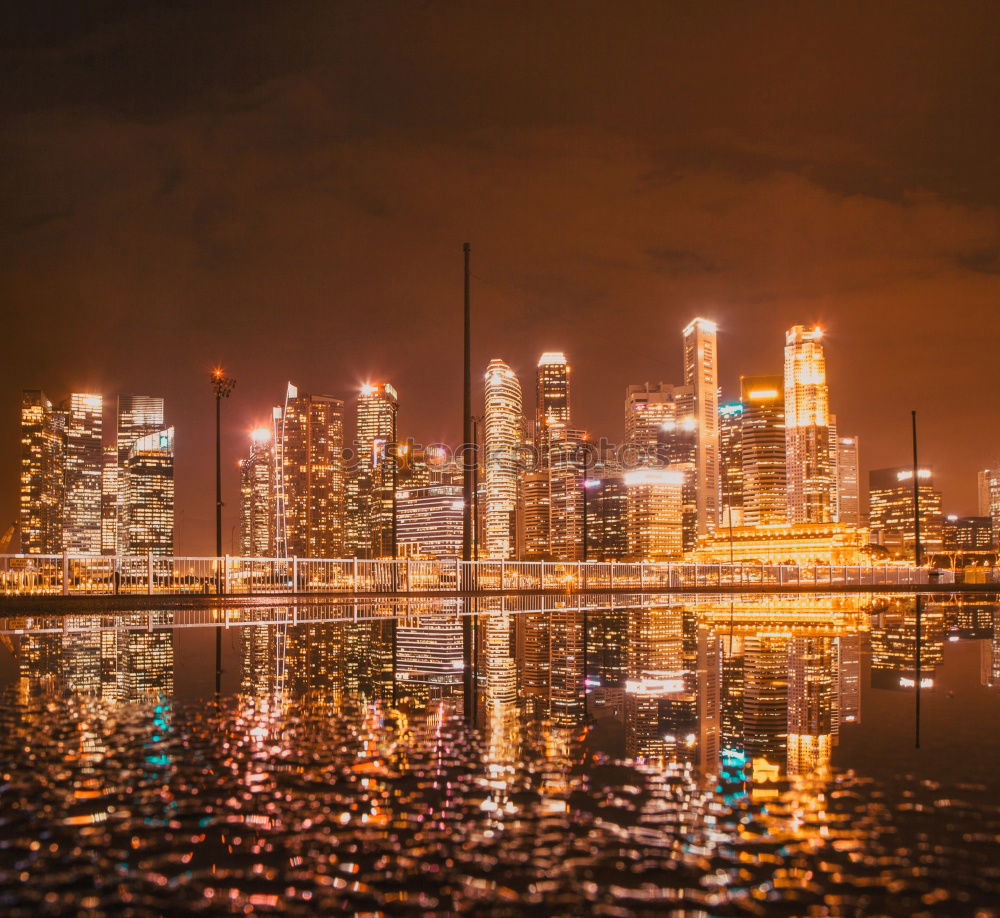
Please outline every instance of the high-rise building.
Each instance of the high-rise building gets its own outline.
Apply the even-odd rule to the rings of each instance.
[[[63,463],[64,493],[63,532],[63,549],[71,553],[100,554],[102,549],[102,477],[103,455],[103,396],[96,394],[72,393],[61,407],[65,417]]]
[[[744,407],[741,402],[719,405],[719,464],[720,486],[720,524],[738,526],[743,524],[743,478],[742,455],[743,419]]]
[[[681,471],[665,468],[629,470],[623,476],[626,493],[626,527],[629,557],[634,560],[662,561],[681,557],[683,549],[682,530],[682,493],[685,477]]]
[[[275,481],[276,469],[273,436],[270,428],[258,428],[251,433],[249,455],[240,462],[241,484],[241,552],[244,557],[275,557],[277,553],[276,534],[276,494]]]
[[[743,513],[745,525],[752,526],[784,522],[787,517],[787,486],[784,402],[782,376],[753,376],[741,378],[741,398],[743,407],[741,461],[743,476]]]
[[[528,560],[543,560],[550,558],[549,523],[550,505],[548,469],[537,469],[524,474],[522,482],[522,493],[523,545],[519,555]]]
[[[772,765],[781,766],[786,762],[788,739],[788,700],[789,636],[775,632],[769,632],[746,637],[744,644],[743,701],[745,748],[749,758],[764,758]]]
[[[714,531],[718,523],[719,501],[719,472],[717,327],[713,321],[696,317],[684,330],[684,383],[693,389],[694,416],[696,420],[696,474],[698,534],[705,534]]]
[[[56,409],[41,390],[23,390],[21,406],[21,462],[19,504],[19,523],[22,553],[54,554],[62,551],[63,497],[63,460],[65,415]]]
[[[133,442],[124,465],[125,548],[127,554],[141,554],[172,555],[174,551],[174,427],[148,434]]]
[[[861,525],[859,458],[859,442],[857,436],[843,436],[837,435],[836,441],[837,463],[836,461],[837,518],[839,522],[857,526]]]
[[[511,559],[515,557],[517,549],[516,510],[518,502],[519,468],[519,450],[523,442],[523,417],[521,388],[515,372],[502,360],[495,359],[490,361],[485,378],[485,438],[483,464],[485,482],[484,557],[495,559]]]
[[[102,452],[101,489],[101,554],[106,555],[115,555],[117,548],[118,501],[120,472],[118,464],[117,444],[112,443],[104,446]]]
[[[698,440],[697,421],[693,414],[692,398],[682,395],[677,400],[677,416],[673,418],[668,417],[661,426],[659,451],[662,458],[663,466],[683,475],[682,500],[682,534],[684,551],[691,551],[697,546],[698,532],[697,446]]]
[[[430,558],[458,558],[462,549],[463,495],[461,485],[437,484],[424,487],[402,488],[397,493],[397,547],[399,557]]]
[[[657,384],[630,385],[627,389],[625,407],[625,443],[627,454],[622,460],[627,467],[651,467],[664,463],[661,432],[664,426],[693,414],[693,389],[688,386],[676,386],[662,382]]]
[[[913,491],[913,467],[902,467],[872,470],[869,475],[870,520],[871,542],[884,547],[892,558],[913,558],[915,542]],[[920,531],[922,560],[927,554],[942,550],[942,504],[940,491],[935,487],[932,469],[918,468],[918,493],[920,512]]]
[[[390,383],[367,383],[360,388],[356,408],[356,460],[350,476],[348,506],[348,547],[356,557],[389,557],[392,553],[392,497],[398,472],[397,439],[398,395]]]
[[[627,488],[624,481],[624,472],[606,469],[599,477],[587,479],[586,485],[586,505],[588,541],[588,559],[600,561],[622,560],[629,557],[627,521]]]
[[[114,521],[107,517],[103,523],[102,541],[105,551],[110,544],[114,544],[118,553],[127,553],[128,530],[125,496],[125,467],[130,451],[137,440],[164,429],[165,425],[164,400],[158,397],[135,395],[118,395],[117,399],[116,430],[117,469],[114,475],[106,474],[102,480],[102,503],[106,506],[113,505],[117,508]]]
[[[796,325],[786,333],[784,376],[788,522],[794,523],[818,523],[831,521],[833,517],[833,495],[836,484],[830,450],[828,390],[821,328]]]
[[[978,475],[979,515],[990,517],[992,526],[994,544],[1000,544],[1000,468],[993,468],[980,471]]]
[[[534,440],[537,460],[543,467],[548,462],[549,454],[550,428],[556,425],[569,426],[571,419],[570,367],[565,355],[560,352],[544,352],[538,362],[536,382],[536,401],[534,425]]]
[[[549,549],[552,560],[573,561],[582,559],[583,533],[583,485],[586,460],[587,436],[584,431],[567,427],[562,424],[550,424],[547,428],[549,450],[548,457],[549,497]]]
[[[290,383],[284,407],[276,409],[277,489],[277,529],[278,555],[284,557],[336,558],[342,556],[344,547],[345,478],[343,464],[343,401],[326,396],[300,393]]]

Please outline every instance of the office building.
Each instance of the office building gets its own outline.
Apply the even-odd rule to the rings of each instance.
[[[77,554],[100,554],[102,547],[102,477],[103,455],[103,399],[101,395],[74,393],[61,406],[64,418],[63,475],[64,502],[63,509],[63,550]]]
[[[913,559],[915,552],[913,473],[912,466],[872,470],[869,476],[870,526],[872,543],[882,546],[893,559]],[[928,468],[919,468],[918,473],[918,495],[920,511],[921,559],[942,549],[942,507],[941,494],[934,485],[933,471]]]
[[[544,560],[550,558],[549,525],[550,506],[549,489],[549,477],[547,468],[525,473],[521,482],[522,492],[523,545],[520,554],[525,560]]]
[[[667,468],[637,469],[625,472],[623,478],[626,494],[626,531],[629,557],[633,560],[659,561],[680,558],[683,551],[682,526],[682,490],[685,479],[683,472]]]
[[[520,450],[523,443],[523,416],[521,388],[515,372],[501,360],[495,359],[490,361],[485,377],[484,449],[482,455],[482,463],[485,487],[485,504],[483,516],[483,550],[479,556],[484,559],[514,559],[517,552],[516,512],[518,503]]]
[[[353,555],[367,558],[390,557],[392,553],[392,495],[398,476],[397,434],[398,394],[390,383],[366,383],[359,391],[356,408],[356,459],[350,475],[347,501],[348,547]]]
[[[20,426],[21,438],[21,455],[19,505],[19,523],[22,553],[54,554],[62,551],[63,497],[63,460],[65,415],[56,409],[41,390],[25,390],[22,394]]]
[[[785,427],[783,380],[781,376],[741,376],[741,400],[743,405],[741,459],[743,478],[743,519],[746,526],[780,523],[787,519],[787,485]]]
[[[857,436],[838,435],[835,440],[837,456],[836,466],[837,498],[837,521],[856,526],[861,526],[860,480],[859,469],[859,444]]]
[[[784,376],[784,395],[788,520],[792,523],[823,523],[833,520],[833,495],[836,485],[830,448],[828,390],[821,328],[817,327],[810,329],[798,325],[786,332]]]
[[[461,485],[440,484],[423,487],[403,488],[397,492],[397,552],[399,557],[432,559],[460,557],[462,549],[463,495]]]
[[[276,490],[275,486],[276,468],[272,430],[268,428],[258,428],[251,433],[249,455],[240,462],[241,494],[241,543],[240,552],[245,557],[275,557],[277,553],[276,536]]]
[[[547,427],[549,449],[547,466],[549,481],[549,553],[552,560],[573,561],[582,559],[583,531],[583,485],[588,446],[586,432],[555,422]]]
[[[742,525],[743,519],[743,483],[742,446],[744,405],[740,402],[719,405],[719,465],[720,487],[720,524],[724,527]]]
[[[713,322],[702,318],[696,318],[684,329],[683,338],[684,362],[684,382],[693,392],[693,413],[696,423],[696,440],[695,475],[697,495],[697,530],[699,535],[714,531],[718,522],[719,504],[719,472],[718,400],[717,325]]]
[[[124,508],[126,553],[132,555],[150,553],[157,555],[174,555],[174,427],[148,434],[133,442],[124,465]]]
[[[570,378],[571,370],[565,355],[560,352],[546,352],[541,355],[537,366],[535,415],[534,424],[534,440],[537,462],[544,468],[549,458],[550,428],[557,425],[567,428],[571,420],[571,397]]]
[[[676,386],[662,382],[654,384],[631,385],[627,387],[625,406],[625,453],[622,458],[623,464],[626,468],[653,467],[664,463],[661,429],[670,422],[678,422],[682,417],[693,416],[693,389],[688,386]]]
[[[286,557],[338,558],[344,554],[345,477],[343,463],[343,401],[326,396],[299,393],[296,387],[290,384],[284,405],[276,409],[277,490],[276,503],[278,556]]]
[[[102,504],[109,507],[114,504],[117,509],[113,524],[109,515],[102,523],[102,542],[105,551],[111,543],[116,546],[118,553],[126,553],[128,540],[127,510],[125,496],[125,466],[132,447],[139,440],[165,428],[164,399],[157,397],[138,395],[118,395],[116,401],[116,429],[115,442],[117,453],[117,469],[114,474],[106,473],[102,479]],[[115,531],[111,532],[112,525]]]

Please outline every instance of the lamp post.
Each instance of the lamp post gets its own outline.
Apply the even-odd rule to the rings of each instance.
[[[222,368],[216,366],[211,375],[211,381],[216,401],[216,556],[218,566],[222,561],[222,510],[223,506],[221,488],[221,400],[229,397],[236,383],[234,378],[226,376]],[[221,629],[216,628],[216,660],[215,687],[216,695],[221,694],[221,679],[222,669],[221,662],[222,640]],[[221,594],[224,584],[224,577],[220,566],[217,570],[217,592]]]

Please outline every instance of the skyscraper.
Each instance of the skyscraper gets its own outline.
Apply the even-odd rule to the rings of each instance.
[[[106,555],[115,555],[117,548],[118,498],[118,489],[119,476],[117,444],[113,443],[103,447],[102,454],[101,487],[101,554]]]
[[[913,491],[913,467],[901,467],[873,470],[869,474],[870,518],[871,542],[883,546],[893,558],[913,558],[915,543]],[[942,547],[942,508],[941,493],[934,485],[933,471],[928,468],[918,468],[918,489],[922,562],[929,552],[940,551]]]
[[[348,508],[348,546],[353,554],[360,557],[389,557],[392,553],[392,496],[396,480],[398,456],[396,452],[398,401],[397,392],[390,383],[367,383],[360,388],[356,408],[356,462],[350,474]]]
[[[437,484],[421,487],[408,487],[397,491],[397,544],[399,557],[434,558],[456,558],[460,556],[462,547],[463,499],[462,486],[452,484]]]
[[[787,518],[787,492],[785,422],[782,377],[778,376],[741,377],[741,398],[743,407],[741,461],[743,478],[743,516],[745,525],[752,526],[784,522]]]
[[[542,560],[550,557],[549,530],[549,478],[547,468],[526,472],[522,481],[522,490],[523,546],[520,553],[525,560]]]
[[[343,401],[326,396],[300,394],[295,386],[289,384],[285,405],[276,411],[277,484],[278,554],[287,557],[337,558],[343,555],[345,491],[343,460]]]
[[[623,478],[626,491],[626,527],[629,557],[633,560],[647,560],[662,561],[681,557],[683,548],[682,533],[682,490],[685,479],[683,472],[664,468],[651,469],[636,469],[625,472]]]
[[[628,467],[652,467],[665,461],[662,448],[662,428],[672,422],[678,422],[684,417],[693,414],[693,392],[690,386],[676,386],[662,382],[655,384],[630,385],[627,389],[625,405],[625,444],[627,448],[627,455],[624,460]]]
[[[836,464],[838,521],[857,526],[861,525],[861,517],[859,477],[859,445],[857,436],[837,436],[836,441],[837,460]]]
[[[62,551],[63,475],[63,430],[66,417],[56,409],[41,390],[23,390],[21,406],[21,462],[19,504],[19,522],[22,553],[54,554]]]
[[[979,515],[990,517],[992,526],[994,544],[1000,543],[1000,468],[984,469],[978,473]]]
[[[137,440],[163,429],[165,425],[164,402],[163,398],[138,395],[118,395],[117,400],[117,427],[115,440],[117,449],[117,467],[113,476],[107,471],[102,479],[102,502],[106,505],[113,503],[117,509],[113,525],[110,519],[105,519],[102,539],[105,547],[112,541],[119,553],[127,553],[127,526],[125,494],[125,467],[130,451]],[[112,524],[115,530],[113,537],[110,531]]]
[[[744,407],[741,402],[719,405],[719,449],[720,471],[720,524],[738,526],[743,524],[743,479],[742,456],[743,418]]]
[[[564,354],[560,352],[546,352],[541,355],[537,368],[536,387],[536,403],[534,425],[534,438],[537,460],[543,467],[548,462],[550,433],[549,428],[557,424],[568,426],[571,420],[570,375],[571,370]]]
[[[246,557],[275,557],[277,553],[275,533],[276,525],[275,453],[272,432],[269,428],[258,428],[251,433],[249,455],[240,461],[241,493],[241,554]]]
[[[684,330],[684,382],[693,389],[694,416],[696,420],[696,478],[698,534],[714,532],[718,522],[719,500],[718,377],[717,348],[717,327],[715,323],[703,318],[695,318]]]
[[[797,324],[786,333],[784,372],[786,459],[787,468],[788,520],[792,523],[829,522],[833,515],[833,493],[836,486],[830,449],[828,392],[821,327],[809,329]]]
[[[133,443],[125,461],[124,472],[125,546],[127,554],[143,554],[148,552],[158,555],[172,555],[174,551],[174,428],[171,427],[140,438]]]
[[[103,399],[101,395],[74,393],[61,406],[65,416],[63,467],[64,489],[63,550],[73,553],[100,554],[102,548]]]
[[[515,372],[499,358],[490,361],[485,378],[485,448],[483,458],[486,494],[484,533],[485,556],[494,559],[510,559],[516,556],[516,511],[518,499],[519,467],[519,449],[523,441],[523,417],[521,388]]]
[[[582,559],[583,533],[583,489],[586,443],[587,437],[584,431],[554,423],[547,426],[549,494],[549,551],[553,560],[573,561]]]

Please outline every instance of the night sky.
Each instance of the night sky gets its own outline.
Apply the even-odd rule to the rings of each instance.
[[[40,386],[55,400],[74,390],[163,395],[177,432],[178,551],[208,553],[213,542],[213,405],[207,373],[219,361],[239,380],[224,419],[227,483],[226,547],[237,518],[237,463],[251,426],[266,418],[289,378],[303,390],[349,398],[365,379],[389,378],[401,393],[400,433],[426,442],[459,440],[461,429],[461,244],[472,243],[475,366],[501,356],[516,368],[531,405],[535,362],[542,349],[565,349],[574,365],[574,419],[597,434],[620,439],[625,386],[635,381],[681,381],[681,328],[696,314],[718,320],[722,395],[736,397],[739,374],[780,373],[784,330],[795,322],[825,324],[831,403],[843,432],[859,434],[863,469],[909,462],[909,410],[920,412],[923,459],[937,468],[948,512],[975,513],[975,471],[1000,459],[997,397],[1000,261],[1000,3],[468,3],[38,2],[6,3],[0,17],[0,297],[4,343],[0,368],[0,528],[16,516],[19,390]]]

